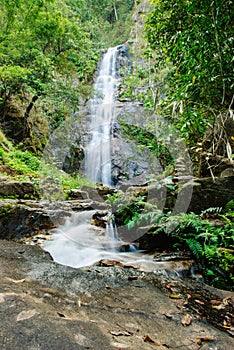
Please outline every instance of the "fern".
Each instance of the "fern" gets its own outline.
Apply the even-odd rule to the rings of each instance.
[[[204,249],[204,253],[205,257],[209,262],[213,262],[214,260],[214,259],[218,258],[219,254],[218,249],[217,251],[217,247],[213,246],[205,246]]]
[[[212,213],[221,213],[223,209],[222,207],[211,207],[209,208],[208,208],[201,212],[201,216],[202,216],[207,213],[211,214]]]
[[[227,212],[229,212],[234,211],[234,200],[230,200],[226,205],[225,208]]]
[[[203,248],[201,244],[196,240],[192,238],[190,238],[186,240],[186,242],[193,255],[198,259],[202,256],[203,252]]]

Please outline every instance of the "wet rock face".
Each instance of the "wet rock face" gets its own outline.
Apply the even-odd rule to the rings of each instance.
[[[41,205],[39,203],[31,202],[31,206],[23,204],[17,204],[13,202],[7,203],[0,203],[0,239],[8,239],[19,240],[26,237],[30,237],[35,235],[39,233],[48,234],[50,230],[57,226],[62,225],[65,221],[66,217],[68,217],[72,214],[64,209],[46,209]]]
[[[124,133],[122,125],[127,125],[137,127],[145,131],[145,119],[150,120],[151,116],[146,112],[142,106],[137,103],[129,102],[130,101],[122,102],[117,102],[116,121],[113,126],[112,153],[112,176],[113,182],[116,186],[125,185],[142,185],[146,183],[146,178],[162,173],[163,170],[157,157],[150,152],[146,147],[139,145],[129,136]]]
[[[19,241],[23,241],[27,238],[40,235],[48,235],[52,229],[64,224],[67,218],[71,217],[74,212],[93,210],[100,210],[100,215],[104,217],[107,213],[108,207],[104,201],[100,202],[97,202],[89,198],[87,192],[79,191],[75,193],[75,198],[67,201],[49,201],[43,200],[39,201],[31,200],[16,200],[10,199],[0,200],[0,239],[3,239]],[[98,218],[102,221],[102,217]]]
[[[85,116],[85,111],[80,111],[75,115],[67,119],[64,124],[57,128],[51,135],[49,141],[46,146],[43,153],[43,160],[48,164],[52,164],[59,169],[64,171],[68,173],[74,173],[80,170],[84,156],[84,150],[82,145],[81,136],[81,132],[82,130],[81,125],[81,121]]]
[[[69,151],[65,157],[63,164],[63,170],[67,173],[71,174],[80,171],[81,165],[84,158],[84,150],[82,146],[78,146],[74,145],[75,146],[71,146]]]
[[[126,67],[131,67],[130,61],[129,46],[126,44],[122,44],[124,45],[119,46],[118,50],[118,54],[117,67],[116,66],[118,73],[119,71],[119,76],[121,76],[121,68]]]

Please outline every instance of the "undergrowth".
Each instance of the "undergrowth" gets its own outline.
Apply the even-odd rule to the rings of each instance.
[[[80,188],[85,185],[91,185],[89,181],[85,177],[78,173],[72,175],[68,174],[63,171],[58,169],[50,164],[46,164],[38,157],[33,154],[29,151],[23,151],[14,146],[10,141],[6,139],[5,135],[0,130],[0,175],[7,180],[24,181],[30,181],[34,183],[36,187],[41,193],[41,197],[53,200],[57,200],[62,198],[67,199],[71,190]],[[50,190],[52,187],[55,191],[49,191],[48,184],[50,184]],[[46,181],[48,187],[43,187]],[[49,192],[45,192],[47,188]]]
[[[182,251],[189,250],[197,262],[198,266],[204,277],[205,282],[215,287],[223,289],[233,290],[234,280],[234,201],[228,202],[225,208],[210,208],[198,214],[192,213],[181,213],[173,216],[171,212],[165,213],[154,205],[144,201],[144,196],[140,195],[130,200],[126,200],[126,194],[116,194],[113,196],[109,196],[109,201],[115,209],[117,218],[122,218],[122,222],[128,229],[137,231],[138,227],[150,227],[150,231],[153,236],[163,232],[169,237],[176,241],[174,248]]]

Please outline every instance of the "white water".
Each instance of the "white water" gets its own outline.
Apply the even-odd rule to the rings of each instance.
[[[184,269],[183,262],[169,261],[158,262],[153,260],[153,256],[139,251],[134,251],[134,245],[132,245],[132,252],[119,252],[118,248],[123,242],[117,239],[114,226],[107,228],[108,235],[105,233],[105,229],[99,228],[91,224],[92,217],[95,211],[86,211],[78,213],[74,213],[72,217],[68,219],[64,225],[59,228],[55,229],[49,239],[40,244],[44,250],[49,252],[55,261],[61,264],[77,268],[86,267],[90,266],[102,260],[108,261],[107,263],[111,265],[110,261],[116,261],[121,263],[126,266],[132,266],[143,271],[153,271],[164,274],[167,271],[174,271]]]
[[[98,182],[111,187],[112,186],[111,173],[111,126],[115,117],[114,100],[114,96],[116,84],[116,78],[117,72],[116,67],[117,51],[118,47],[109,48],[103,58],[100,66],[100,70],[94,85],[94,96],[91,101],[91,113],[92,117],[91,124],[91,139],[87,147],[85,159],[85,169],[86,175],[92,182]]]
[[[61,264],[78,268],[78,267],[89,266],[103,259],[114,260],[119,260],[119,256],[126,257],[127,253],[119,253],[118,249],[123,242],[118,239],[118,234],[114,223],[108,223],[106,230],[95,226],[91,224],[92,218],[95,211],[85,211],[78,213],[74,213],[72,217],[66,220],[65,225],[53,230],[49,240],[44,241],[42,244],[42,248],[50,253],[55,261]]]

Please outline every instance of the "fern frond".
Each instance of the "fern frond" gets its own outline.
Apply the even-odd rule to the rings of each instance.
[[[203,252],[203,248],[201,244],[196,240],[192,238],[190,238],[186,240],[186,242],[193,255],[197,258],[200,258],[202,256]]]

